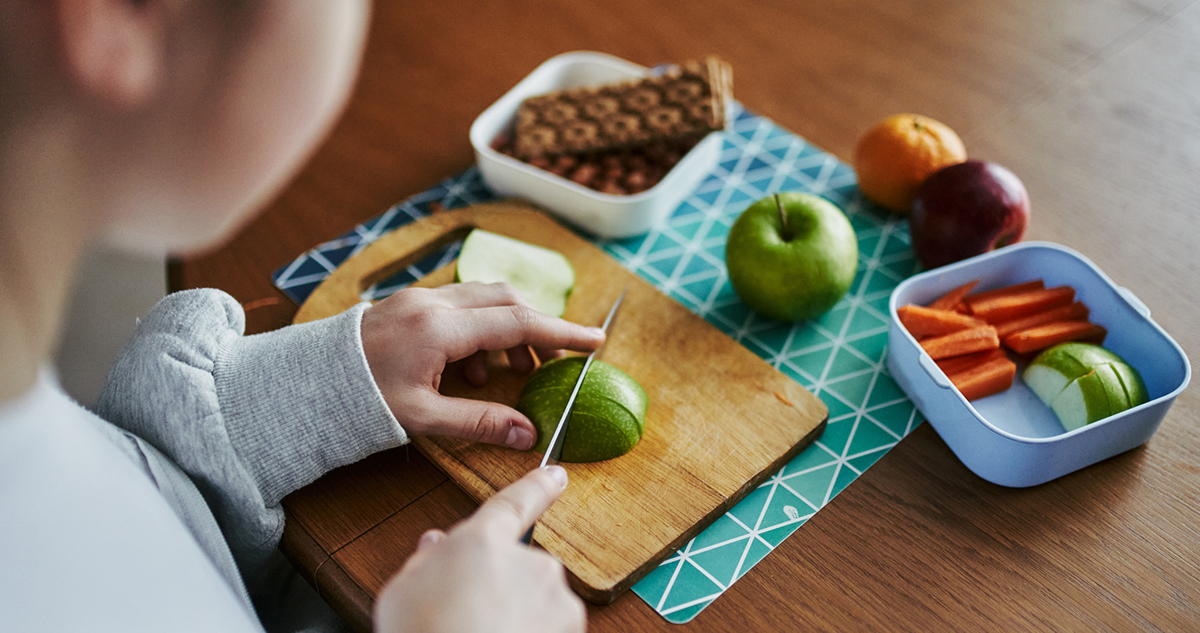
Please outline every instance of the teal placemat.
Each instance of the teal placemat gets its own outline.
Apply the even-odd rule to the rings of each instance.
[[[920,414],[887,373],[888,298],[896,285],[917,270],[905,222],[867,204],[858,191],[852,169],[772,122],[737,106],[717,169],[659,226],[639,238],[594,242],[618,261],[738,341],[823,400],[831,412],[823,436],[633,587],[633,591],[669,621],[681,624],[692,619],[920,423]],[[725,239],[732,223],[750,203],[777,191],[805,191],[825,196],[845,210],[857,233],[860,255],[858,275],[848,295],[818,320],[796,324],[766,320],[742,304],[730,286],[724,262]],[[343,236],[315,248],[274,273],[275,284],[299,304],[338,264],[389,230],[428,214],[430,202],[450,209],[495,198],[473,168],[395,206]],[[458,245],[452,245],[370,289],[366,298],[381,298],[455,258]]]

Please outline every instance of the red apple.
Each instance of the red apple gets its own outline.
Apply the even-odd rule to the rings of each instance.
[[[1030,218],[1030,205],[1027,191],[1018,177],[1005,167],[988,161],[970,160],[943,168],[929,176],[920,187],[910,215],[910,231],[915,254],[927,270],[984,253],[1021,240]]]

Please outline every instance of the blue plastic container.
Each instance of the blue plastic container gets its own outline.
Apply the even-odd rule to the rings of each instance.
[[[898,285],[891,295],[888,366],[893,377],[955,454],[969,469],[990,482],[1012,487],[1027,487],[1047,482],[1143,444],[1154,434],[1173,402],[1190,381],[1190,364],[1181,347],[1151,318],[1149,310],[1129,289],[1119,287],[1086,257],[1061,245],[1042,242],[1024,242],[914,276]],[[1140,372],[1149,392],[1150,402],[1067,433],[1052,412],[1022,383],[1020,363],[1014,386],[1002,393],[968,402],[900,323],[895,309],[906,304],[927,305],[947,291],[978,278],[977,292],[1042,278],[1047,286],[1069,285],[1076,290],[1076,298],[1090,308],[1090,320],[1108,329],[1104,345]]]

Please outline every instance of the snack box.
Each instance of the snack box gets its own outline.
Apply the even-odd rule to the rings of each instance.
[[[695,146],[653,187],[633,195],[613,195],[599,192],[495,151],[490,144],[501,133],[510,130],[518,107],[527,98],[563,89],[623,81],[647,76],[648,68],[605,54],[582,51],[561,54],[546,61],[480,115],[471,126],[470,137],[481,174],[488,186],[501,195],[524,198],[548,210],[567,222],[601,237],[622,238],[643,234],[674,210],[716,166],[723,143],[723,132],[711,132]]]
[[[1042,242],[1024,242],[913,276],[899,284],[891,295],[888,366],[892,376],[955,454],[971,470],[990,482],[1011,487],[1027,487],[1042,484],[1143,444],[1153,435],[1174,401],[1190,381],[1190,363],[1180,346],[1151,318],[1149,310],[1130,290],[1118,286],[1085,256],[1063,246]],[[1021,382],[1024,365],[1020,361],[1014,385],[1003,393],[968,402],[901,324],[896,309],[907,304],[927,305],[947,291],[978,278],[977,292],[1042,278],[1047,286],[1069,285],[1076,289],[1076,298],[1090,307],[1090,320],[1107,328],[1105,346],[1138,370],[1147,385],[1150,402],[1066,433],[1055,415]]]

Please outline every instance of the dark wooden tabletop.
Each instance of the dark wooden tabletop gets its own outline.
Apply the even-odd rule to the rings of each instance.
[[[344,118],[302,172],[267,210],[221,250],[171,264],[171,288],[219,287],[247,305],[251,333],[288,325],[296,307],[272,286],[268,273],[302,252],[473,164],[467,131],[476,116],[542,61],[566,50],[599,50],[646,65],[716,53],[733,64],[735,96],[752,109],[849,162],[858,134],[887,114],[915,111],[939,119],[959,132],[972,156],[1003,162],[1024,180],[1034,205],[1029,238],[1059,242],[1086,254],[1120,285],[1131,288],[1193,359],[1200,359],[1200,292],[1200,2],[1157,0],[992,1],[932,0],[723,1],[578,0],[561,2],[378,2],[360,81]],[[1147,445],[1033,489],[1008,489],[987,483],[962,466],[927,423],[916,430],[689,624],[687,630],[1200,630],[1200,398],[1194,388],[1181,396]],[[372,596],[407,557],[422,530],[450,525],[473,510],[474,503],[414,450],[400,448],[339,470],[284,500],[290,517],[283,547],[338,611],[359,628],[368,628]],[[671,626],[633,594],[590,610],[593,631],[670,630]]]

